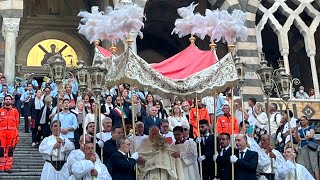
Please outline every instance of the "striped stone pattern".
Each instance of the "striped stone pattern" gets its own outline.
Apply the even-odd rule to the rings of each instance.
[[[13,18],[19,18],[23,16],[23,0],[0,0],[0,14],[2,17]]]
[[[237,42],[237,50],[238,55],[242,61],[246,63],[247,71],[254,72],[259,68],[260,61],[258,55],[258,50],[256,36],[256,30],[255,21],[257,8],[260,3],[258,0],[226,0],[221,4],[220,10],[227,10],[231,12],[235,9],[239,9],[247,13],[246,25],[248,28],[248,32],[249,36],[246,42]],[[255,97],[259,101],[263,101],[263,99],[260,80],[259,80],[257,75],[253,73],[247,73],[245,79],[244,87],[243,92],[245,102],[249,97]],[[216,3],[220,0],[213,0],[212,3]]]
[[[1,32],[2,26],[2,19],[0,16],[0,61],[4,61],[5,47],[5,41],[2,35],[2,30]]]

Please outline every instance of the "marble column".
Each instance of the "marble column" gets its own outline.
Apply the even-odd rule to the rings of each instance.
[[[286,74],[290,74],[290,66],[288,57],[289,53],[289,49],[283,49],[281,50],[281,54],[283,57],[284,65],[286,72]]]
[[[5,57],[4,74],[9,85],[14,85],[15,75],[15,69],[16,49],[16,38],[18,35],[19,28],[20,18],[3,18],[2,30],[2,34],[5,39]]]
[[[311,72],[312,74],[313,86],[315,94],[315,98],[319,98],[319,84],[318,79],[316,66],[315,59],[316,51],[314,50],[309,50],[307,53],[307,54],[310,59]]]

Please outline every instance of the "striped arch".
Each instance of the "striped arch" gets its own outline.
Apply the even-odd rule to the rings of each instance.
[[[248,28],[249,34],[248,38],[246,42],[237,42],[238,55],[241,59],[243,61],[247,64],[247,71],[255,71],[260,66],[259,64],[260,62],[258,54],[258,50],[256,34],[256,28],[255,23],[257,10],[260,3],[259,0],[208,0],[212,6],[221,10],[227,10],[231,12],[235,9],[239,9],[247,13],[246,25]],[[244,84],[243,94],[245,102],[249,97],[254,96],[259,101],[263,101],[262,91],[260,87],[260,82],[257,76],[251,76],[249,72],[246,76],[246,80]]]

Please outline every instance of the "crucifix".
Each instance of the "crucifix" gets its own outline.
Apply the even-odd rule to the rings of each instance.
[[[157,177],[153,176],[152,180],[157,180]]]

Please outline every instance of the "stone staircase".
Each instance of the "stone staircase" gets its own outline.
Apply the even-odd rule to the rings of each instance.
[[[14,153],[14,161],[12,171],[12,173],[0,173],[0,179],[11,179],[22,180],[29,179],[36,180],[40,179],[40,177],[44,161],[39,153],[38,148],[39,147],[32,147],[31,144],[32,143],[31,138],[31,132],[29,133],[24,133],[24,122],[23,118],[21,118],[19,128],[20,142],[17,146]]]

